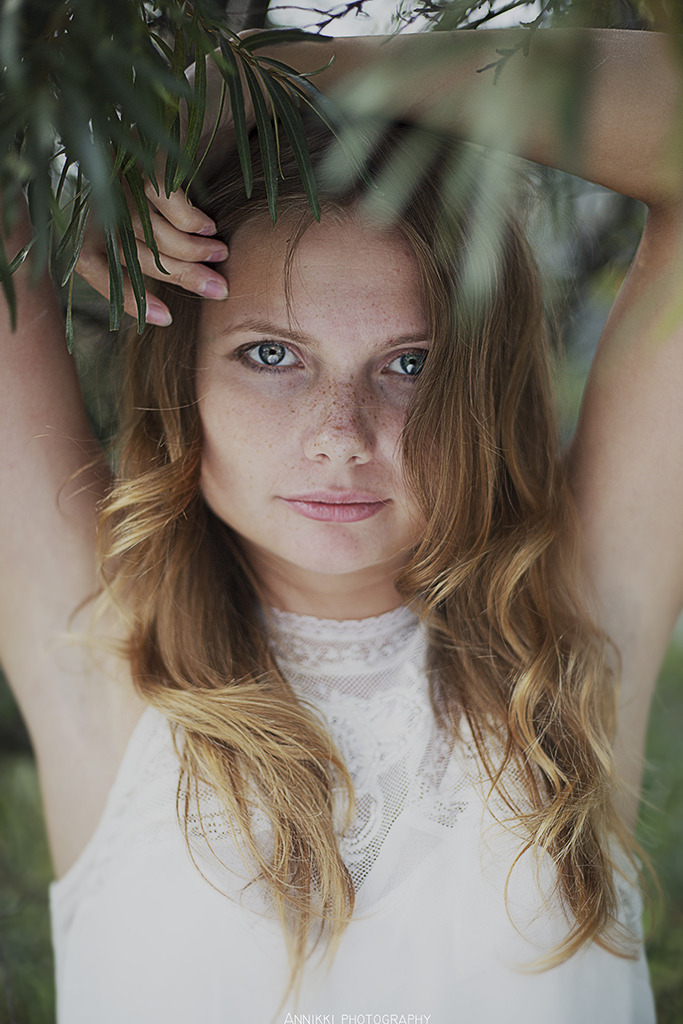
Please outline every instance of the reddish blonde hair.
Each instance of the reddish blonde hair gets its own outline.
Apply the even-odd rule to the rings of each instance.
[[[373,180],[387,193],[396,141],[371,159],[358,180],[348,176],[342,190],[322,187],[323,216],[371,211],[404,235],[417,258],[433,339],[403,434],[404,471],[428,522],[423,538],[397,582],[404,600],[418,610],[429,633],[432,697],[439,723],[456,738],[463,716],[469,724],[483,765],[532,849],[548,851],[557,865],[558,888],[574,922],[550,963],[568,957],[591,939],[622,952],[609,839],[630,843],[613,807],[614,775],[611,749],[617,687],[603,639],[583,610],[572,544],[573,516],[556,432],[540,284],[523,232],[509,210],[497,211],[497,243],[482,254],[474,288],[466,282],[474,228],[471,197],[450,188],[459,151],[431,138],[432,166],[393,212]],[[318,720],[298,702],[274,660],[259,615],[259,587],[236,536],[204,504],[199,485],[202,438],[193,385],[199,302],[185,293],[160,289],[175,315],[173,327],[128,336],[127,396],[121,435],[118,480],[100,516],[100,548],[106,597],[124,610],[130,626],[127,650],[138,691],[177,727],[182,767],[178,809],[184,822],[201,782],[211,784],[247,840],[256,876],[270,887],[287,936],[294,982],[315,939],[323,938],[332,953],[354,909],[353,885],[338,850],[333,823],[332,791],[341,787],[353,803],[352,785],[341,757]],[[254,197],[246,200],[237,160],[225,165],[200,201],[227,241],[238,225],[267,210],[263,177],[256,148]],[[279,206],[293,222],[290,256],[311,218],[292,154],[283,151]],[[273,827],[274,847],[268,855],[252,840],[249,789],[254,787]],[[313,133],[311,148],[318,158],[328,141]]]

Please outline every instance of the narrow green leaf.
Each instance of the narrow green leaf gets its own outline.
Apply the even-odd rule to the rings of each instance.
[[[125,176],[141,220],[145,241],[153,255],[155,263],[160,272],[165,274],[169,273],[161,262],[159,253],[150,218],[148,202],[144,190],[143,180],[136,163],[132,163],[126,172]]]
[[[217,61],[218,67],[226,82],[229,90],[235,140],[245,185],[245,190],[247,197],[251,197],[253,186],[253,171],[249,146],[249,135],[246,122],[246,112],[241,80],[236,56],[227,40],[221,37],[220,42],[220,50],[226,66]]]
[[[187,84],[185,77],[186,62],[185,57],[185,35],[182,28],[178,27],[175,34],[173,51],[171,59],[171,79],[165,97],[165,134],[171,134],[175,121],[179,115],[179,96],[177,90],[180,82]]]
[[[245,61],[244,70],[247,84],[253,104],[259,142],[264,170],[266,193],[271,220],[274,224],[277,218],[278,166],[275,137],[269,114],[262,90],[251,67]]]
[[[157,33],[150,32],[150,38],[154,44],[160,51],[163,56],[168,60],[169,64],[173,64],[173,51],[164,38]]]
[[[126,266],[135,297],[138,315],[137,319],[138,333],[142,333],[144,329],[146,320],[146,306],[145,285],[137,251],[137,243],[134,232],[131,215],[129,210],[121,183],[117,180],[117,190],[120,208],[118,223],[118,231]]]
[[[79,163],[77,169],[77,173],[75,193],[76,198],[80,197],[84,191],[84,184],[83,186],[84,176],[83,169]],[[85,192],[89,192],[89,188],[85,188]]]
[[[83,205],[88,199],[90,187],[83,188],[83,170],[80,164],[77,164],[77,175],[74,196],[70,203],[71,209],[70,220],[55,251],[55,259],[60,260],[69,247],[74,245],[74,240],[78,233],[79,218]]]
[[[198,147],[201,137],[206,111],[207,74],[206,67],[206,54],[202,53],[197,56],[195,63],[195,80],[193,97],[189,105],[188,130],[186,139],[174,180],[175,191],[191,173],[196,161]]]
[[[344,155],[348,167],[343,176],[343,180],[349,184],[353,177],[357,177],[365,181],[370,189],[374,187],[366,171],[365,162],[372,138],[382,130],[378,121],[374,126],[364,125],[363,132],[359,133],[358,126],[350,122],[339,107],[304,78],[298,76],[288,81],[288,86],[316,115],[330,131]],[[331,172],[330,183],[338,173],[332,166],[334,159],[332,149],[325,157],[322,164],[323,172],[327,177]],[[338,179],[336,187],[342,187],[342,179]]]
[[[335,62],[335,55],[332,55],[324,65],[309,72],[302,73],[285,63],[274,58],[259,55],[257,59],[259,66],[266,65],[274,70],[278,71],[289,78],[298,79],[307,79],[320,74],[332,67]]]
[[[317,189],[301,115],[290,93],[273,76],[263,75],[263,82],[271,100],[274,109],[284,127],[295,157],[311,210],[316,220],[320,220],[321,213]]]
[[[32,238],[15,256],[9,264],[8,270],[10,275],[14,274],[17,269],[24,263],[33,245],[34,240]]]
[[[110,294],[109,305],[109,330],[118,330],[123,313],[124,299],[124,278],[119,256],[118,243],[115,228],[110,224],[106,224],[104,228],[106,252],[108,261]]]
[[[69,248],[73,249],[79,228],[79,219],[83,206],[86,201],[87,196],[81,195],[77,195],[74,199],[71,205],[71,213],[69,223],[56,249],[55,256],[59,261]]]
[[[206,62],[207,58],[204,52],[197,56],[195,64],[194,95],[188,123],[188,134],[185,148],[193,162],[195,158],[203,127],[206,110],[207,84],[207,71]]]
[[[72,161],[67,155],[65,157],[57,187],[55,191],[55,198],[59,203],[69,169],[72,165]]]
[[[81,252],[90,211],[90,202],[88,196],[81,205],[77,216],[75,220],[75,227],[72,253],[62,279],[62,288],[72,277]]]
[[[67,347],[69,353],[73,354],[74,342],[73,313],[73,293],[74,277],[72,273],[69,283],[67,298],[65,319],[65,323]]]
[[[51,216],[50,203],[52,197],[51,184],[47,170],[47,162],[43,173],[37,173],[31,178],[27,190],[27,195],[31,221],[35,230],[35,250],[32,270],[34,282],[37,282],[41,273],[48,264],[48,252],[49,228]]]
[[[224,107],[227,90],[226,80],[222,80],[221,85],[221,92],[218,113],[215,120],[211,134],[205,147],[203,155],[197,164],[186,186],[188,193],[205,160],[211,148],[217,132],[221,119]]]
[[[13,332],[16,328],[16,294],[8,261],[4,244],[4,240],[0,235],[0,283],[2,287],[9,312],[11,328]]]
[[[343,128],[349,126],[339,106],[333,102],[314,85],[301,76],[296,76],[288,83],[301,97],[335,135]]]
[[[332,42],[334,37],[304,31],[299,29],[271,29],[248,36],[240,41],[239,48],[250,52],[262,47],[282,43],[307,41]]]
[[[178,113],[169,130],[169,145],[166,157],[164,186],[166,198],[168,197],[176,190],[175,181],[178,168],[179,138],[180,140],[180,117]]]
[[[174,45],[172,63],[172,72],[174,76],[178,78],[183,75],[187,64],[186,57],[186,43],[184,27],[180,25],[176,31],[174,39]]]
[[[0,177],[0,193],[0,231],[4,237],[9,237],[18,218],[19,204],[18,199],[21,195],[21,203],[26,204],[20,189],[20,174],[16,168],[12,167],[8,158],[3,169],[6,173]],[[7,152],[11,146],[0,132],[0,152]]]
[[[113,165],[111,169],[111,176],[112,180],[118,177],[118,175],[127,161],[128,155],[123,139],[118,144]],[[125,132],[123,138],[130,138],[130,126],[126,126],[124,130]]]

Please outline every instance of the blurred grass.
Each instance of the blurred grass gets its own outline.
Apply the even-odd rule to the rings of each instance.
[[[34,761],[30,752],[16,750],[0,756],[0,1024],[53,1024],[55,1018],[53,972],[47,897],[47,886],[52,874],[42,818],[42,810]]]
[[[663,667],[654,700],[649,729],[643,799],[639,829],[639,839],[652,858],[662,887],[662,907],[647,944],[651,975],[656,997],[660,1024],[680,1024],[683,1020],[683,764],[681,737],[683,722],[683,622],[682,618]]]

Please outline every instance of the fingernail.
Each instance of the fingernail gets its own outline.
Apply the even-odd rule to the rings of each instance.
[[[216,251],[206,258],[205,262],[221,262],[226,259],[227,259],[228,253],[227,247],[224,247]]]
[[[146,313],[146,322],[154,325],[163,326],[169,326],[172,322],[172,317],[168,309],[160,304],[153,304],[148,302]]]
[[[213,278],[204,282],[200,289],[200,294],[207,298],[216,299],[222,299],[228,296],[228,290],[225,281],[220,281]]]
[[[215,234],[217,229],[215,223],[212,220],[198,231],[196,233],[203,236],[210,236]]]

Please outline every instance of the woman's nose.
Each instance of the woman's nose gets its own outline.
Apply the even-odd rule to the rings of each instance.
[[[305,426],[303,445],[306,457],[315,461],[329,460],[339,464],[363,464],[371,459],[375,442],[369,398],[355,384],[344,384],[323,389],[317,396],[313,407],[309,409],[310,420]]]

